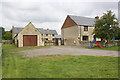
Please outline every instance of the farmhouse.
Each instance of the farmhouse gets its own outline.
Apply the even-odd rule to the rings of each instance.
[[[94,35],[92,34],[95,27],[94,25],[96,20],[98,20],[99,17],[98,16],[94,18],[91,18],[79,16],[68,15],[65,21],[64,22],[64,23],[61,29],[62,34],[62,38],[64,41],[64,45],[79,45],[83,42],[88,42],[93,40]],[[99,39],[98,39],[96,40],[101,40]]]
[[[56,30],[52,30],[40,28],[36,28],[31,22],[23,28],[19,27],[12,27],[12,35],[13,41],[15,44],[16,45],[19,47],[28,46],[44,46],[46,42],[54,42],[54,40],[57,35],[57,34]]]

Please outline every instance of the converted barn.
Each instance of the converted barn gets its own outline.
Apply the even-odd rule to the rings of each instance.
[[[16,45],[19,47],[30,46],[44,46],[45,45],[45,41],[54,41],[54,39],[57,35],[57,34],[56,30],[52,30],[40,28],[36,28],[31,22],[24,27],[25,28],[17,27],[13,27],[12,30],[12,35],[13,41],[15,44]]]

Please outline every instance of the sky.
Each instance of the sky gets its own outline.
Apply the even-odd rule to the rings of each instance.
[[[11,26],[20,27],[24,27],[30,22],[32,22],[36,28],[42,28],[47,29],[47,28],[56,30],[59,33],[57,34],[61,34],[61,28],[65,20],[67,15],[72,15],[88,17],[94,18],[96,16],[102,16],[104,12],[105,14],[107,11],[108,10],[112,10],[116,15],[117,18],[118,16],[118,1],[120,0],[106,0],[98,2],[97,1],[99,0],[92,0],[90,1],[86,0],[83,2],[79,0],[18,0],[20,1],[14,0],[2,0],[0,3],[0,13],[3,13],[1,14],[0,15],[0,22],[1,22],[0,26],[4,27],[6,31],[7,30],[9,30],[13,27]]]

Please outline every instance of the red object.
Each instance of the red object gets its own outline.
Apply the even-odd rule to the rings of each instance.
[[[94,41],[95,44],[96,42],[97,46],[99,46],[101,48],[103,48],[98,42]]]

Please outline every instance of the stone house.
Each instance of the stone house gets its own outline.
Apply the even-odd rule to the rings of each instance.
[[[79,16],[68,15],[66,19],[63,24],[62,29],[61,27],[62,38],[64,41],[64,45],[79,45],[83,42],[89,42],[93,40],[94,35],[92,34],[95,27],[94,25],[96,20],[100,17],[97,16],[96,18],[91,18]],[[100,39],[96,39],[99,41],[100,41]]]
[[[57,35],[57,34],[56,30],[52,30],[40,28],[36,28],[31,22],[24,27],[25,28],[17,27],[13,27],[12,30],[12,38],[16,46],[17,45],[18,47],[29,46],[44,46],[45,45],[45,41],[54,41],[54,39]]]

